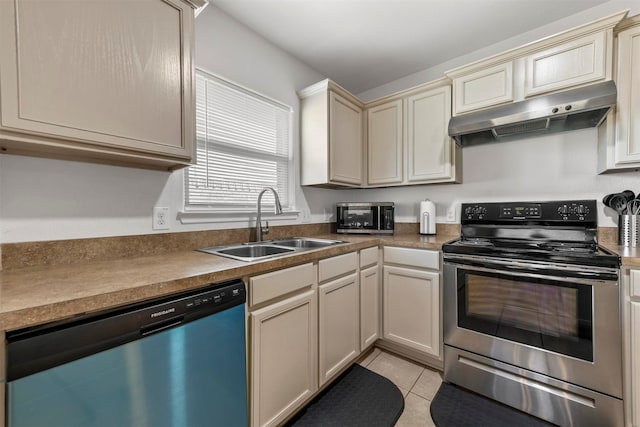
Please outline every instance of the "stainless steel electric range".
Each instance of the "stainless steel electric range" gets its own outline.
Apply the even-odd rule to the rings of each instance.
[[[488,203],[462,203],[461,238],[443,245],[444,271],[444,312],[445,380],[562,426],[623,426],[622,381],[621,296],[618,281],[620,257],[597,245],[597,207],[595,199],[574,201]]]

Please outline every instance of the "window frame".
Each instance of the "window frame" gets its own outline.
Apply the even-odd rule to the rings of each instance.
[[[263,201],[262,208],[264,219],[289,220],[296,219],[300,212],[296,209],[295,188],[296,181],[295,177],[296,171],[296,166],[293,153],[294,127],[293,121],[295,117],[294,108],[282,102],[233,81],[196,66],[196,74],[202,74],[205,78],[214,80],[221,84],[278,107],[288,112],[288,155],[287,166],[288,206],[283,206],[283,215],[273,216],[273,203],[268,204]],[[218,205],[200,206],[187,204],[189,187],[187,167],[183,171],[183,183],[182,188],[183,192],[182,211],[178,213],[178,219],[183,223],[222,222],[244,222],[255,219],[257,206],[226,206]],[[197,138],[193,145],[197,148]],[[198,161],[196,157],[194,164]],[[255,202],[257,204],[257,195]]]

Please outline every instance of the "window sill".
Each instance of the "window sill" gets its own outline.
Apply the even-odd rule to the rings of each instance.
[[[258,213],[254,210],[249,211],[217,211],[184,211],[178,212],[177,219],[183,224],[216,223],[233,223],[255,221]],[[287,221],[296,220],[301,213],[298,211],[286,211],[281,215],[276,215],[271,211],[261,212],[262,220],[277,221]]]

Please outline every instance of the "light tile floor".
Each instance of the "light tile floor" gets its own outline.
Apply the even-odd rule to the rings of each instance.
[[[404,359],[376,348],[365,358],[359,364],[387,378],[397,385],[405,397],[405,405],[404,410],[396,425],[398,427],[435,427],[430,415],[430,404],[436,393],[442,381],[442,373]]]

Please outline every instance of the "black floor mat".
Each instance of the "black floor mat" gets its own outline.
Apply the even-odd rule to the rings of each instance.
[[[335,426],[390,427],[394,425],[402,413],[404,406],[403,396],[399,389],[389,380],[355,363],[326,390],[309,404],[287,425],[298,427]]]
[[[549,427],[553,425],[542,420],[482,396],[448,383],[442,383],[430,406],[431,415],[434,422],[437,427],[545,427]]]

